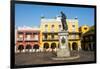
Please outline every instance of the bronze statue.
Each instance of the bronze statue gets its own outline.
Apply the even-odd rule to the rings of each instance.
[[[68,29],[66,21],[66,16],[61,10],[61,20],[64,32],[65,31],[69,30]]]

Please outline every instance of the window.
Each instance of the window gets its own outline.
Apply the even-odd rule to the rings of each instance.
[[[54,39],[54,35],[52,33],[51,38]]]
[[[61,29],[61,25],[59,25],[59,31],[63,30]]]
[[[18,38],[23,38],[23,32],[18,32]]]
[[[45,25],[46,29],[48,26],[49,25]]]
[[[31,35],[27,34],[29,35],[26,35],[26,38],[29,39],[31,38]]]
[[[76,35],[72,35],[72,39],[75,39],[76,37]]]
[[[54,25],[52,25],[52,28],[54,28]]]
[[[75,25],[72,25],[73,28],[75,28]]]
[[[75,25],[73,23],[72,28],[72,32],[75,32]]]
[[[36,35],[38,34],[34,35],[34,39],[37,40],[38,40],[38,35]]]
[[[45,25],[45,31],[47,32],[49,30],[47,29],[48,25]]]
[[[88,37],[85,37],[86,42],[88,39]]]
[[[90,36],[90,39],[93,40],[93,36]]]
[[[59,25],[59,29],[61,29],[61,25]]]
[[[28,32],[24,35],[26,35],[26,39],[30,39],[32,34],[31,32]]]
[[[59,28],[61,28],[61,25],[59,25]]]
[[[45,34],[44,37],[44,39],[47,39],[47,34]]]
[[[19,38],[22,38],[23,36],[24,35],[19,35]]]
[[[51,28],[51,32],[54,32],[54,25],[52,25]]]
[[[84,29],[85,30],[87,30],[86,26]]]

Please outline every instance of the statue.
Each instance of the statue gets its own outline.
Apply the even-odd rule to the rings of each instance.
[[[69,30],[68,29],[66,21],[66,16],[61,10],[61,20],[64,32],[65,31]]]
[[[58,48],[56,53],[57,57],[53,58],[53,60],[70,60],[74,59],[79,58],[79,55],[75,56],[77,55],[73,56],[71,54],[70,49],[68,45],[68,35],[69,35],[67,30],[68,30],[67,24],[66,21],[66,16],[61,10],[61,20],[63,28],[63,30],[58,33],[59,39],[59,48]],[[73,59],[70,59],[71,58]]]

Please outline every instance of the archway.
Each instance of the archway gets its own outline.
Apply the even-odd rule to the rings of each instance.
[[[21,51],[25,48],[24,47],[23,45],[19,45],[18,48],[19,51]]]
[[[60,48],[60,44],[58,42],[58,48]]]
[[[39,50],[39,45],[37,44],[36,43],[33,47],[34,50],[35,48],[35,52],[38,48]]]
[[[73,42],[72,45],[72,49],[74,50],[78,50],[78,47],[76,42]]]
[[[56,47],[56,43],[52,43],[51,45],[51,49],[55,49]]]
[[[27,45],[26,46],[26,50],[30,51],[28,50],[32,49],[31,45],[29,44]]]
[[[93,43],[93,48],[94,52],[96,49],[96,45],[97,44]]]
[[[48,43],[44,43],[44,48],[47,49],[49,48],[49,44]]]
[[[85,50],[85,44],[83,43],[81,43],[81,46],[82,50]]]
[[[85,43],[85,51],[88,51],[88,44]]]
[[[89,44],[89,49],[91,52],[92,49],[91,44]]]
[[[72,44],[68,43],[69,50],[71,50],[71,45]]]

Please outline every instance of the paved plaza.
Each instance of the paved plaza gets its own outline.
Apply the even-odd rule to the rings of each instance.
[[[15,64],[18,65],[31,65],[42,64],[46,64],[59,63],[63,63],[76,62],[83,62],[87,61],[85,62],[90,61],[94,61],[94,56],[95,56],[93,51],[83,51],[75,52],[77,51],[72,51],[71,54],[71,56],[75,55],[74,56],[78,54],[80,55],[80,58],[75,59],[71,60],[52,60],[53,57],[56,57],[56,54],[53,52],[46,52],[32,53],[19,53],[15,54]]]

